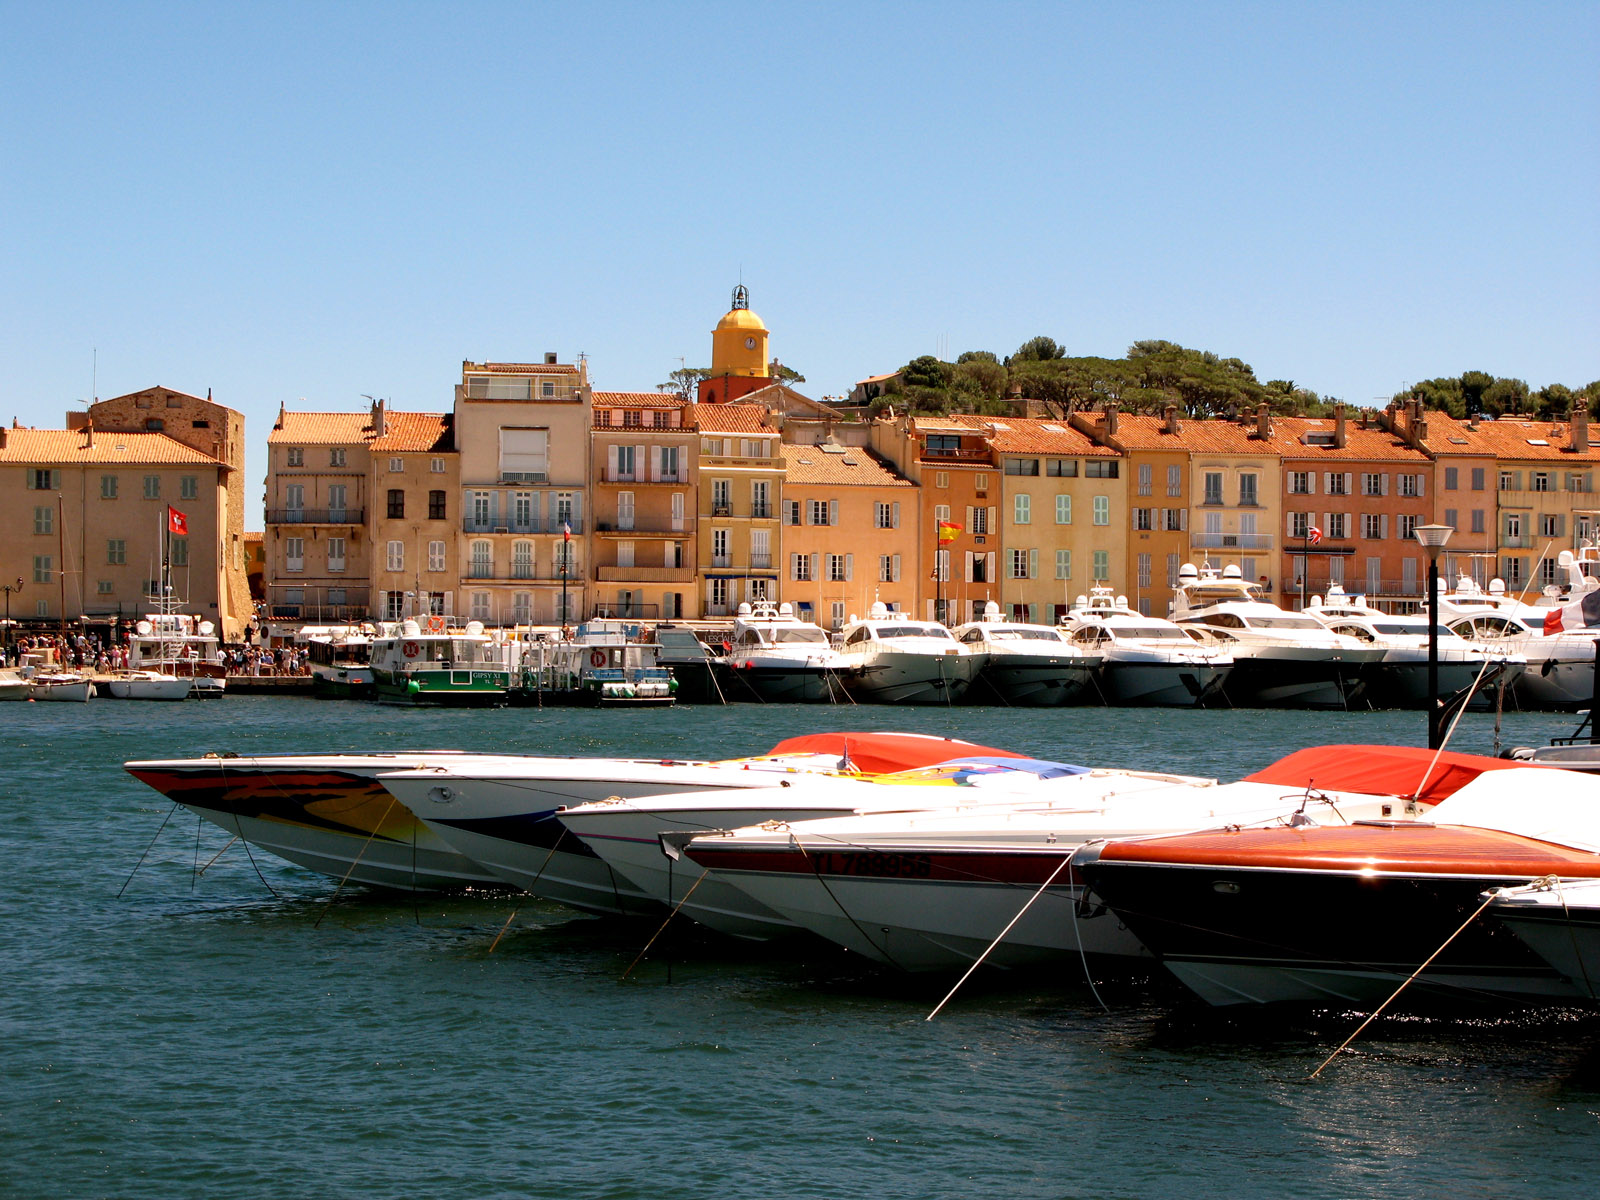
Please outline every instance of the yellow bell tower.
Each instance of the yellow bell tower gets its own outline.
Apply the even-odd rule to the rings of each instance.
[[[768,330],[759,316],[749,309],[748,292],[742,284],[735,288],[731,307],[713,331],[711,376],[700,383],[699,400],[703,403],[726,403],[766,386],[770,379],[768,364]]]

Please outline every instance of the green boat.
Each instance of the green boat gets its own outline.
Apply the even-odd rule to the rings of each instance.
[[[506,648],[484,632],[481,622],[470,621],[465,630],[448,630],[440,618],[432,618],[427,629],[414,620],[406,620],[372,642],[371,664],[375,699],[386,703],[472,707],[490,707],[506,704],[513,677],[506,661]]]

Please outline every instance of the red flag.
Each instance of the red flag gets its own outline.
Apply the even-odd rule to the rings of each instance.
[[[188,536],[186,515],[168,505],[168,528],[170,534],[178,536]]]

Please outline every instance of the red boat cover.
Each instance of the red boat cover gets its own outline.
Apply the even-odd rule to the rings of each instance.
[[[1439,752],[1417,747],[1362,745],[1331,745],[1302,749],[1249,776],[1246,780],[1288,786],[1416,798],[1429,806],[1438,803],[1486,771],[1527,767],[1529,763],[1448,751]],[[1439,761],[1429,770],[1436,753]]]
[[[915,769],[954,759],[969,757],[1021,758],[1026,756],[958,740],[917,734],[861,732],[829,732],[788,738],[778,743],[768,753],[773,755],[818,754],[848,755],[850,763],[863,773],[874,774]]]

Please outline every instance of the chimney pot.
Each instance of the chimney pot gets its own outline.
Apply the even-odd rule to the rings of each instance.
[[[1164,409],[1165,420],[1163,428],[1166,433],[1176,435],[1181,432],[1181,426],[1177,404],[1168,404]]]
[[[1571,449],[1579,454],[1587,454],[1589,450],[1588,413],[1586,405],[1575,403],[1570,414]]]
[[[1265,401],[1258,405],[1256,421],[1256,436],[1264,440],[1272,437],[1272,424],[1270,407]]]
[[[1342,449],[1346,444],[1346,420],[1345,407],[1342,403],[1335,407],[1334,446]]]

